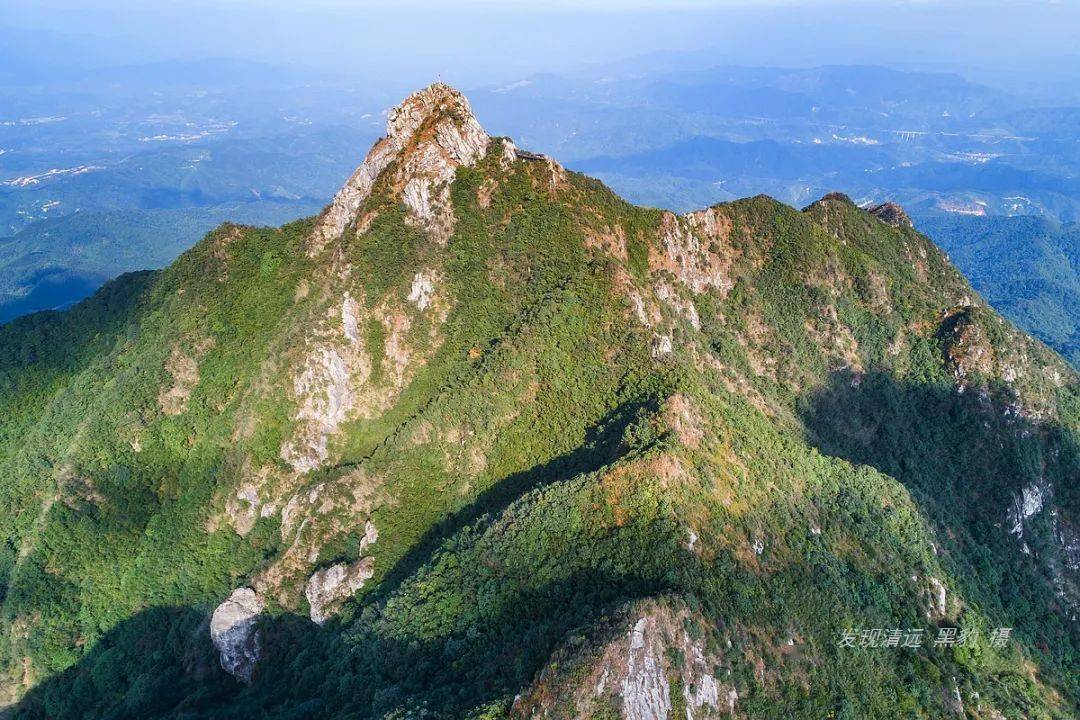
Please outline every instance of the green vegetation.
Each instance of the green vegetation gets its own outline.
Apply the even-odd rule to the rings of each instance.
[[[210,229],[226,220],[264,224],[275,224],[314,210],[317,204],[309,201],[297,201],[268,206],[246,207],[241,203],[209,208],[162,209],[142,211],[79,212],[58,218],[38,221],[9,237],[0,237],[0,323],[39,309],[67,306],[88,296],[108,279],[124,272],[159,268],[168,264]]]
[[[1039,217],[967,217],[931,216],[920,221],[920,227],[939,242],[980,293],[1006,317],[1055,349],[1076,367],[1080,361],[1080,279],[1077,269],[1080,264],[1080,226],[1073,224],[1062,225]]]
[[[801,213],[762,196],[715,207],[721,230],[699,252],[725,259],[707,272],[724,277],[695,295],[666,260],[696,251],[666,246],[661,213],[627,205],[595,181],[522,159],[502,170],[497,146],[477,168],[459,170],[451,191],[456,227],[445,247],[431,242],[381,184],[367,204],[379,217],[315,259],[306,252],[310,220],[273,230],[222,226],[162,273],[126,277],[67,313],[34,315],[1,328],[0,431],[3,603],[3,683],[24,718],[140,717],[303,718],[501,717],[531,711],[516,696],[565,716],[620,717],[618,697],[583,698],[590,671],[642,612],[684,613],[687,637],[704,647],[717,683],[736,692],[741,717],[945,717],[954,689],[977,716],[1068,718],[1080,711],[1080,633],[1067,614],[1076,597],[1048,507],[1068,529],[1076,522],[1080,427],[1076,377],[1062,361],[981,307],[958,309],[973,291],[927,238],[886,225],[843,199],[826,199]],[[281,450],[306,432],[295,380],[328,347],[353,364],[355,409],[328,439],[327,460],[306,476],[292,472]],[[265,594],[270,608],[259,624],[261,656],[251,685],[240,685],[219,668],[205,619],[233,588],[251,584]],[[324,626],[308,622],[303,586],[313,569],[372,555],[375,575]],[[850,649],[836,644],[845,628],[979,628],[983,639],[964,648]],[[1023,545],[1006,524],[1015,497],[1036,481],[1048,489],[1047,511],[1026,522]],[[689,708],[676,667],[690,655],[671,647],[665,655],[674,710]],[[242,533],[235,497],[251,484],[265,507]],[[408,299],[421,269],[435,279],[429,308]],[[346,297],[357,302],[357,340],[344,339]],[[1015,627],[1012,641],[999,649],[985,639],[993,627]],[[947,607],[933,608],[930,577],[947,587]],[[292,500],[306,513],[306,530],[280,509]],[[311,536],[316,557],[289,564]],[[379,530],[377,542],[361,549],[367,521]]]

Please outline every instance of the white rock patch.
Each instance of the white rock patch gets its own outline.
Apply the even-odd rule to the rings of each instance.
[[[712,674],[704,674],[697,682],[692,691],[690,686],[684,687],[684,695],[687,705],[687,720],[694,720],[693,711],[698,710],[705,706],[714,709],[719,707],[720,688]]]
[[[233,591],[230,596],[215,609],[210,624],[210,632],[212,641],[219,654],[222,668],[242,682],[250,682],[255,665],[259,658],[259,635],[256,629],[257,619],[264,609],[264,602],[251,588],[243,587]]]
[[[941,618],[945,616],[947,609],[946,601],[947,597],[946,589],[943,583],[935,577],[928,577],[930,587],[928,592],[930,605],[927,611],[927,615],[928,619],[932,619]]]
[[[334,614],[331,606],[355,593],[374,574],[374,557],[361,557],[352,563],[339,563],[323,570],[312,573],[304,590],[310,606],[309,615],[312,621],[321,625]],[[378,530],[371,521],[366,521],[364,535],[359,543],[361,556],[378,538]]]
[[[343,331],[346,339],[355,344],[359,341],[359,306],[356,300],[346,293],[342,305],[341,316]]]
[[[649,618],[643,617],[637,621],[630,635],[630,643],[627,661],[627,673],[622,685],[623,715],[626,720],[666,720],[671,712],[670,688],[664,672],[662,661],[652,643],[648,642]]]
[[[362,587],[374,574],[374,557],[364,557],[351,564],[340,563],[314,573],[309,579],[305,591],[310,607],[310,619],[320,625],[326,622],[332,614],[327,607],[331,604],[349,597]]]
[[[336,349],[331,347],[318,347],[310,353],[301,372],[294,380],[294,392],[301,401],[295,417],[305,423],[300,436],[284,445],[281,452],[282,458],[298,472],[306,473],[318,467],[328,456],[328,439],[345,419],[356,401],[350,385],[351,377],[346,361]]]
[[[669,354],[673,352],[673,343],[671,337],[666,335],[658,335],[654,337],[652,345],[652,357],[657,358]]]
[[[1024,521],[1042,511],[1045,500],[1044,492],[1036,485],[1032,484],[1023,488],[1020,497],[1015,499],[1013,507],[1009,510],[1009,522],[1012,526],[1010,533],[1023,537],[1023,525]]]
[[[416,274],[413,280],[410,292],[407,299],[416,305],[418,309],[422,311],[429,307],[433,299],[435,290],[434,279],[431,275],[425,271],[421,271]]]

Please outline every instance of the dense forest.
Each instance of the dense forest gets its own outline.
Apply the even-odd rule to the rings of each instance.
[[[464,98],[436,84],[392,112],[385,138],[324,215],[273,229],[223,225],[163,271],[124,276],[68,311],[37,313],[0,327],[0,494],[3,690],[14,718],[792,717],[1071,718],[1079,714],[1080,384],[1067,362],[993,312],[934,244],[913,229],[831,194],[801,212],[761,195],[681,216],[628,204],[596,181],[476,131]],[[223,636],[213,631],[241,597],[258,608]],[[354,203],[341,233],[323,231],[343,203]],[[872,630],[921,638],[878,645]]]

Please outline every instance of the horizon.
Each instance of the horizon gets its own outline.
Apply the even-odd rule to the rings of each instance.
[[[301,72],[348,77],[357,82],[385,83],[384,65],[391,63],[396,84],[439,76],[462,87],[499,83],[538,73],[576,71],[586,66],[623,63],[649,56],[669,56],[680,69],[730,65],[808,68],[823,65],[880,65],[899,69],[962,73],[967,78],[1014,91],[1023,90],[1034,66],[1040,68],[1039,83],[1075,87],[1080,64],[1071,29],[1080,26],[1080,5],[1022,0],[992,2],[805,2],[683,2],[672,8],[642,1],[627,8],[611,2],[593,2],[578,10],[563,3],[518,2],[507,5],[480,1],[453,7],[421,1],[387,9],[377,3],[259,4],[238,0],[223,5],[200,2],[137,3],[49,1],[25,5],[4,0],[0,37],[7,49],[0,51],[0,70],[38,71],[48,79],[63,78],[64,72],[223,58],[261,62]]]

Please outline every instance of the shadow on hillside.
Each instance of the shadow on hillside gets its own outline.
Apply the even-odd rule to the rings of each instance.
[[[951,385],[902,384],[886,373],[836,373],[825,387],[801,400],[800,409],[809,441],[825,454],[875,468],[903,483],[935,531],[940,558],[961,585],[960,594],[1004,626],[1029,627],[1033,637],[1057,632],[1060,603],[1054,596],[1043,561],[1057,553],[1050,531],[1024,534],[1032,556],[1022,554],[1020,541],[1010,533],[1009,513],[1022,488],[1037,481],[1054,486],[1054,502],[1066,515],[1076,511],[1076,478],[1080,476],[1080,449],[1074,436],[1066,428],[1025,418],[1007,386],[983,393],[973,389],[960,393]],[[1045,512],[1030,522],[1045,522]]]
[[[452,635],[396,636],[362,621],[348,631],[337,625],[320,628],[301,616],[285,614],[263,621],[260,633],[263,656],[251,686],[240,685],[219,668],[217,655],[209,640],[207,613],[193,608],[159,607],[141,612],[106,633],[76,665],[36,686],[11,712],[10,718],[49,720],[104,717],[120,720],[166,717],[239,719],[248,718],[380,717],[396,709],[417,709],[415,698],[441,711],[464,711],[497,702],[502,706],[508,696],[530,682],[569,632],[609,614],[625,601],[654,594],[662,589],[654,578],[587,572],[520,594],[484,623]],[[592,639],[602,643],[614,638],[615,624],[600,624],[606,636]]]
[[[208,608],[159,607],[144,611],[113,628],[73,667],[35,687],[12,713],[17,718],[285,718],[336,716],[379,717],[421,695],[434,707],[463,710],[502,700],[533,680],[564,636],[627,602],[665,590],[663,573],[640,552],[633,570],[619,572],[608,566],[580,571],[558,582],[513,590],[509,598],[447,597],[445,608],[436,603],[418,604],[424,611],[456,613],[455,603],[476,603],[479,615],[447,632],[428,629],[445,626],[439,620],[416,617],[409,620],[410,635],[395,634],[382,616],[382,602],[437,554],[445,542],[485,516],[497,516],[528,491],[596,470],[620,456],[623,431],[648,404],[623,405],[589,430],[583,446],[528,470],[511,475],[435,527],[392,568],[378,587],[349,613],[353,619],[318,627],[305,618],[288,613],[264,620],[261,629],[263,656],[252,686],[242,686],[221,670],[209,639]]]
[[[482,492],[467,506],[451,514],[430,528],[424,535],[395,565],[379,583],[372,593],[364,598],[364,602],[384,597],[395,591],[404,580],[431,559],[444,541],[486,516],[496,516],[528,492],[553,482],[593,472],[616,460],[620,453],[620,447],[626,428],[644,411],[657,409],[655,402],[625,403],[609,413],[599,422],[587,429],[583,444],[572,450],[526,470],[511,474]]]
[[[827,454],[874,467],[904,483],[919,500],[945,503],[948,514],[965,513],[968,520],[990,526],[1002,522],[1012,500],[1022,487],[1043,475],[1051,479],[1076,477],[1080,460],[1074,437],[1053,424],[1037,423],[1022,416],[1008,387],[983,394],[974,389],[960,394],[952,385],[927,385],[900,383],[885,372],[856,373],[835,373],[824,388],[802,399],[799,408],[811,443]],[[940,515],[932,506],[927,514]]]

